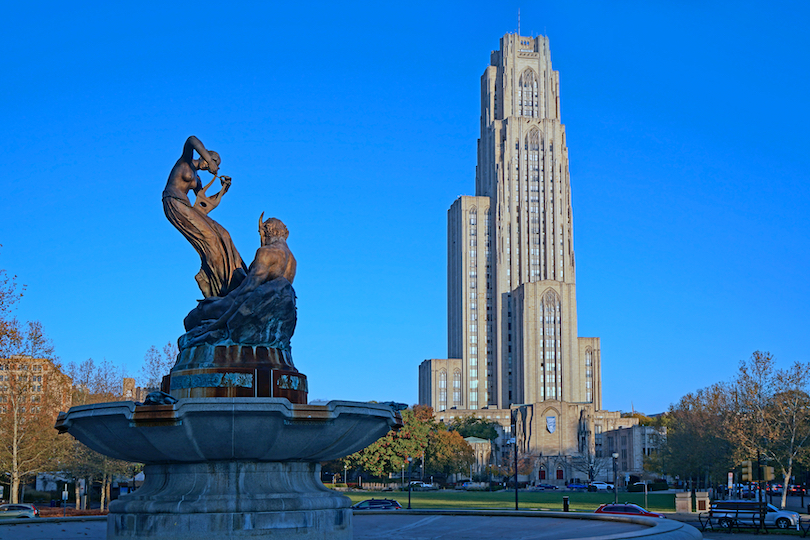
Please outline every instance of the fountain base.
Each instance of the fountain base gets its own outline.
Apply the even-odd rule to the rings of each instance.
[[[352,539],[352,515],[350,499],[325,487],[320,480],[320,465],[309,462],[278,462],[222,461],[204,463],[146,465],[145,470],[145,483],[140,489],[111,503],[108,518],[108,539],[193,540],[257,538],[268,539],[294,538],[303,540]]]

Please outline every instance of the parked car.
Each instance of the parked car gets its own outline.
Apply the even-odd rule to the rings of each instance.
[[[415,491],[425,491],[438,490],[438,487],[436,485],[419,481],[411,481],[410,484],[411,489]]]
[[[372,499],[374,498],[362,501],[352,506],[352,509],[363,510],[395,510],[402,509],[402,507],[396,500],[390,499]]]
[[[628,515],[652,517],[662,518],[666,518],[665,515],[658,513],[649,511],[635,504],[629,503],[617,504],[612,503],[608,504],[601,504],[595,511],[596,513],[600,513],[622,515]]]
[[[558,486],[550,484],[544,483],[538,484],[539,487],[541,487],[546,490],[557,490],[558,488]]]
[[[712,513],[717,519],[720,526],[724,528],[730,528],[733,522],[732,519],[754,519],[755,515],[759,514],[760,504],[755,502],[739,500],[730,500],[726,501],[718,501],[712,504]],[[781,510],[770,504],[766,504],[766,513],[764,517],[764,521],[766,525],[774,525],[781,529],[794,528],[798,528],[799,522],[799,517],[798,513],[789,511]],[[725,512],[728,516],[724,517]]]
[[[567,484],[566,488],[573,489],[587,489],[588,485],[580,482],[574,482]]]
[[[599,481],[592,482],[588,487],[588,491],[597,491],[602,490],[609,491],[613,491],[615,485],[604,482]]]
[[[8,504],[0,505],[0,519],[31,518],[35,518],[39,517],[39,511],[33,504],[19,504]]]

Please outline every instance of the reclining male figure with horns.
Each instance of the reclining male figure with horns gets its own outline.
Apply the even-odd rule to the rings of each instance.
[[[284,223],[274,217],[263,221],[263,213],[259,220],[259,229],[261,244],[244,280],[224,298],[205,298],[184,320],[185,327],[189,332],[180,339],[181,348],[215,340],[232,338],[229,330],[238,328],[233,319],[260,315],[256,312],[268,294],[277,299],[272,302],[288,306],[279,315],[286,320],[283,326],[295,325],[294,293],[291,286],[295,276],[297,263],[286,242],[289,233]],[[255,327],[255,331],[266,335],[266,339],[273,339],[271,328],[260,329]],[[255,338],[243,342],[255,342]],[[289,348],[287,336],[285,348]]]

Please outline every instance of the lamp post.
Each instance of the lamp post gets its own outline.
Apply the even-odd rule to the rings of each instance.
[[[615,452],[612,454],[613,460],[613,473],[614,495],[614,504],[618,504],[617,480],[618,478],[618,460],[619,454]]]
[[[514,478],[515,500],[515,510],[519,510],[518,489],[518,448],[516,434],[517,436],[518,409],[512,409],[511,416],[512,437],[510,442],[512,442],[514,446]]]
[[[411,471],[412,459],[413,458],[409,457],[407,458],[408,464],[408,477],[409,481],[408,488],[408,509],[411,509],[411,494],[412,488],[411,475]]]

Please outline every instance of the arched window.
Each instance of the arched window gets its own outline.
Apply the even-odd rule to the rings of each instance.
[[[532,128],[525,137],[523,147],[523,169],[522,180],[528,190],[529,236],[529,243],[532,247],[530,252],[528,273],[530,283],[544,278],[540,275],[542,267],[541,261],[540,242],[542,204],[541,186],[542,168],[541,151],[541,137],[538,128]]]
[[[439,374],[439,410],[441,411],[446,410],[447,406],[447,371],[442,369]]]
[[[519,115],[526,117],[539,117],[538,79],[535,73],[532,69],[526,69],[521,75],[519,80],[518,93]]]
[[[550,289],[543,294],[541,308],[543,328],[543,335],[541,353],[541,360],[546,368],[541,372],[544,380],[541,384],[544,389],[545,399],[556,400],[561,400],[561,378],[562,372],[560,364],[562,358],[561,299],[554,290]]]
[[[458,407],[462,406],[461,391],[461,370],[454,370],[453,379],[453,406]]]
[[[593,402],[593,354],[592,349],[588,348],[585,353],[585,364],[586,386],[586,402]]]

